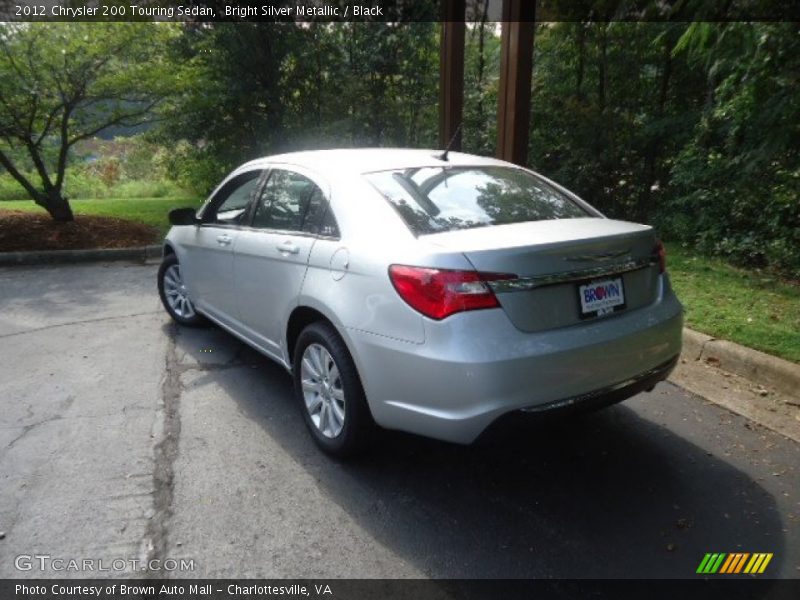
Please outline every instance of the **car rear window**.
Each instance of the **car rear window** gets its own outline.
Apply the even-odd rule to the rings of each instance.
[[[521,169],[505,167],[430,167],[368,173],[364,176],[394,207],[415,235],[419,235],[486,226],[553,219],[579,218],[591,215],[569,197],[538,177]]]

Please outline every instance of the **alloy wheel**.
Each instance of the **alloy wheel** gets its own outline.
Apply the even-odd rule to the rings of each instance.
[[[178,317],[185,319],[190,319],[196,315],[196,311],[188,295],[188,292],[182,279],[180,272],[180,268],[178,264],[173,264],[166,269],[163,276],[164,292],[165,297],[169,306]]]
[[[306,408],[313,424],[321,434],[328,438],[334,438],[341,433],[344,426],[346,416],[345,407],[345,396],[339,370],[334,359],[325,347],[316,343],[312,343],[304,350],[301,362],[301,385]]]

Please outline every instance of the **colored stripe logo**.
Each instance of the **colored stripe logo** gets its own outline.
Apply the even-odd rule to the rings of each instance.
[[[706,553],[696,571],[699,574],[762,574],[773,557],[773,553]]]

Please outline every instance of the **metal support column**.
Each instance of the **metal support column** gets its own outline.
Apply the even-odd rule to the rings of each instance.
[[[442,0],[442,21],[440,52],[439,121],[439,135],[440,147],[444,148],[456,133],[463,117],[464,76],[465,0]],[[461,150],[461,133],[460,130],[452,146],[453,150]]]
[[[529,0],[503,0],[502,20],[501,65],[498,96],[498,132],[497,157],[524,166],[527,162],[530,120],[535,8],[536,2]]]

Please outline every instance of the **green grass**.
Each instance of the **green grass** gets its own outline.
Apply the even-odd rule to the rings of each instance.
[[[736,268],[716,259],[701,257],[675,244],[667,244],[667,265],[673,286],[686,310],[686,323],[689,327],[716,337],[725,339],[800,363],[800,285],[785,282],[765,272]]]
[[[71,200],[70,203],[75,214],[114,217],[143,223],[157,227],[162,234],[166,234],[169,228],[167,217],[169,211],[175,208],[192,206],[199,207],[203,200],[199,198],[171,197],[157,198],[120,198]],[[0,201],[0,209],[18,210],[32,212],[46,212],[31,201]]]
[[[128,198],[150,198],[191,197],[192,194],[174,182],[162,179],[142,179],[119,181],[107,185],[100,176],[90,174],[73,169],[67,171],[66,179],[64,185],[64,191],[70,197],[85,199]],[[4,200],[26,200],[31,198],[25,189],[21,186],[7,173],[2,173],[0,177],[0,197]],[[28,172],[28,180],[37,181],[37,175]]]

